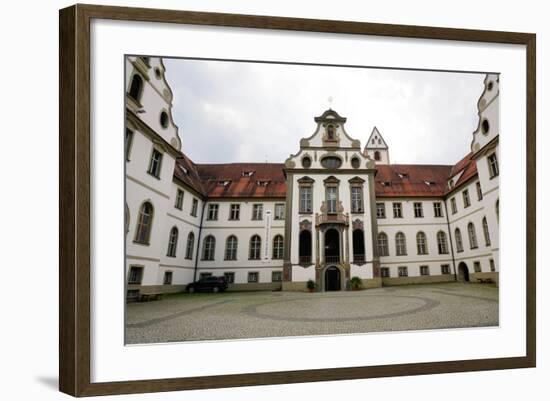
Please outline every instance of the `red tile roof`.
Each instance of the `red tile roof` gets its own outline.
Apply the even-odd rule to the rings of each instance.
[[[218,164],[195,164],[183,154],[177,161],[174,175],[204,196],[212,198],[284,198],[286,194],[286,185],[284,173],[284,164],[274,163],[240,163]],[[477,173],[475,160],[469,154],[453,166],[447,165],[376,165],[377,173],[375,177],[375,191],[377,197],[442,197],[452,190],[448,188],[448,180],[453,176],[464,171],[455,186],[459,186]]]
[[[196,165],[198,173],[201,178],[204,192],[206,196],[218,198],[223,197],[277,198],[284,198],[286,195],[286,182],[283,170],[285,164],[265,163],[232,163],[228,164],[202,164]]]

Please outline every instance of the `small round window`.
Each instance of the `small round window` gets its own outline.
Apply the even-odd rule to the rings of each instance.
[[[302,167],[306,168],[310,168],[311,166],[311,158],[308,156],[306,156],[302,158]]]
[[[327,156],[321,160],[321,165],[326,168],[329,169],[335,169],[340,167],[342,163],[341,159],[337,157],[333,156]]]
[[[160,123],[163,128],[167,128],[168,127],[169,119],[168,114],[164,111],[162,111],[160,117]]]
[[[360,162],[359,158],[355,157],[354,156],[351,160],[351,163],[352,167],[356,169],[360,167]]]
[[[162,73],[160,69],[161,68],[155,67],[154,71],[155,73],[156,78],[159,79],[162,77]]]
[[[489,131],[490,127],[489,123],[487,119],[484,119],[482,123],[482,130],[483,134],[487,134]]]
[[[493,81],[490,81],[488,84],[487,88],[490,92],[493,88]]]

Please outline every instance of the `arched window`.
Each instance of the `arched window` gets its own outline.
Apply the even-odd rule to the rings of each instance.
[[[231,235],[227,238],[226,243],[225,256],[225,260],[236,260],[237,258],[238,241],[236,237],[237,236]]]
[[[437,234],[438,253],[441,254],[448,254],[448,247],[447,240],[445,232],[441,231],[440,230]]]
[[[401,255],[405,255],[407,254],[406,243],[406,239],[405,234],[401,233],[403,232],[398,232],[396,235],[395,239],[396,245],[396,253],[398,256]]]
[[[257,235],[253,235],[250,240],[249,259],[254,260],[258,260],[260,259],[261,249],[261,238]]]
[[[273,259],[283,259],[284,247],[283,235],[276,235],[273,240]]]
[[[143,81],[141,77],[137,74],[133,74],[132,80],[129,92],[129,96],[131,97],[138,102],[140,101],[143,85]]]
[[[486,247],[491,245],[490,234],[488,225],[486,217],[483,217],[482,222],[483,229],[485,240]]]
[[[134,241],[141,244],[148,244],[150,236],[154,211],[152,204],[149,202],[144,202],[140,208],[137,222],[136,233]]]
[[[417,253],[420,255],[424,255],[428,253],[427,243],[426,234],[422,232],[418,232],[416,236],[417,248]]]
[[[193,258],[193,254],[194,242],[195,237],[193,232],[190,232],[188,235],[187,239],[186,248],[186,253],[185,258],[190,260]]]
[[[374,160],[376,161],[380,161],[381,158],[380,153],[379,151],[375,151],[374,154]]]
[[[216,239],[211,235],[209,235],[205,237],[203,244],[203,250],[202,259],[210,261],[214,260]]]
[[[302,265],[307,265],[311,263],[312,245],[312,236],[310,230],[305,229],[300,232],[299,239],[299,263]]]
[[[464,250],[463,245],[461,233],[459,228],[456,228],[455,231],[455,237],[457,252],[461,252]]]
[[[387,235],[383,232],[382,232],[378,234],[378,250],[379,256],[389,256],[388,238]]]
[[[470,222],[467,227],[468,231],[468,235],[469,239],[470,249],[473,249],[478,248],[477,238],[476,235],[474,224]]]
[[[176,255],[177,244],[178,238],[178,231],[177,227],[173,226],[170,232],[168,244],[167,256],[171,257],[175,257]]]

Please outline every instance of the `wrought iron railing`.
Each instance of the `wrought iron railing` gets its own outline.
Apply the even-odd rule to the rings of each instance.
[[[364,263],[365,261],[365,254],[354,254],[353,257],[353,261],[356,263]]]
[[[307,265],[311,264],[311,260],[312,260],[311,256],[304,256],[300,255],[299,258],[299,264],[302,265]]]
[[[316,214],[316,225],[324,224],[329,223],[335,223],[348,225],[349,223],[349,218],[348,214],[340,213],[323,213],[321,214]]]
[[[340,256],[336,255],[337,256],[327,255],[325,257],[325,263],[339,263],[340,261]]]

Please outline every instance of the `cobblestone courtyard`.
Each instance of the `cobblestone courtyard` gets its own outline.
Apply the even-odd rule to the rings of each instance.
[[[127,304],[126,312],[126,343],[131,344],[199,340],[208,340],[353,333],[384,331],[488,326],[497,326],[499,322],[498,288],[492,285],[452,283],[443,284],[399,286],[348,292],[304,293],[294,292],[228,292],[220,294],[177,294],[166,297],[160,301]]]

